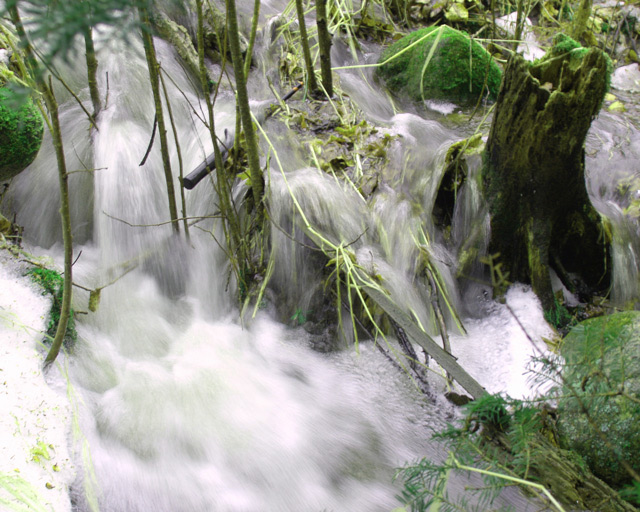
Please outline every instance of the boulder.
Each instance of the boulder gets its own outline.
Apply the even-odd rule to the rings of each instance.
[[[443,25],[439,27],[427,27],[409,34],[387,48],[380,56],[379,63],[385,63],[377,69],[377,75],[384,80],[390,90],[408,95],[412,100],[439,99],[464,104],[471,104],[477,102],[479,96],[488,93],[491,99],[496,99],[500,85],[502,72],[490,55],[480,44],[474,41],[465,33]],[[428,58],[436,41],[437,45],[428,62]]]
[[[0,86],[0,182],[11,179],[27,167],[35,158],[40,148],[43,134],[43,120],[38,109],[31,99],[22,97],[10,88]]]
[[[636,472],[640,472],[640,352],[640,311],[628,311],[607,316],[589,319],[575,326],[565,338],[561,346],[561,353],[566,362],[563,372],[563,384],[562,397],[558,403],[558,428],[561,444],[581,455],[594,474],[617,489],[633,480],[620,461],[625,460]]]

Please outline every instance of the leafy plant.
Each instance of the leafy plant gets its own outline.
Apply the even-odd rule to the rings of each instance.
[[[295,325],[299,326],[304,324],[307,320],[307,314],[309,313],[304,311],[300,308],[296,308],[296,309],[292,316],[291,315],[291,320]]]
[[[575,322],[573,318],[565,306],[559,301],[557,297],[554,297],[554,307],[544,312],[544,318],[548,323],[558,329],[563,329]]]
[[[399,500],[411,507],[412,512],[427,511],[429,507],[438,504],[439,510],[456,511],[495,510],[493,503],[506,484],[513,483],[533,487],[548,497],[558,511],[564,509],[542,484],[531,482],[530,470],[534,452],[540,448],[535,442],[536,434],[545,428],[543,417],[538,409],[523,401],[511,399],[507,396],[487,394],[465,406],[465,417],[458,426],[450,425],[448,429],[434,437],[445,441],[450,451],[446,462],[439,464],[424,459],[398,470],[395,477],[404,483]],[[484,480],[484,487],[467,489],[471,492],[455,497],[450,496],[447,491],[447,484],[453,472],[462,474],[471,472],[481,474]],[[504,450],[510,454],[505,456]]]
[[[0,9],[0,14],[4,15],[12,8],[19,4],[25,19],[25,27],[28,31],[34,45],[43,50],[42,57],[46,63],[51,63],[56,56],[68,59],[74,57],[77,50],[75,44],[76,38],[91,28],[108,25],[117,31],[111,36],[128,40],[139,26],[138,18],[130,15],[139,7],[148,8],[153,3],[149,0],[73,0],[69,1],[31,0],[27,3],[16,0],[7,0]]]
[[[636,506],[640,506],[640,482],[636,481],[630,485],[624,488],[620,493],[621,497],[622,497],[627,501],[632,504]]]

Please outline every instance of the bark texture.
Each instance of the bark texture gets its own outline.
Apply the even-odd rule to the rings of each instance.
[[[176,200],[166,134],[167,133],[162,105],[162,101],[160,93],[160,82],[159,78],[160,66],[157,60],[153,38],[150,32],[151,23],[149,18],[148,13],[145,9],[141,8],[139,10],[141,21],[143,25],[142,36],[152,90],[161,146],[161,151],[167,191],[169,211],[173,229],[175,233],[179,233],[179,227]]]
[[[316,0],[316,6],[317,26],[319,46],[320,60],[321,66],[322,84],[329,98],[333,97],[333,87],[331,67],[331,36],[328,27],[327,9],[326,11],[327,4],[326,0]]]
[[[607,56],[597,49],[584,49],[565,36],[556,40],[556,45],[542,61],[532,65],[516,54],[507,64],[485,153],[483,173],[484,189],[491,211],[491,240],[489,250],[492,255],[498,254],[510,281],[530,282],[547,312],[555,311],[557,306],[552,292],[549,269],[553,267],[568,288],[582,296],[608,288],[609,283],[608,244],[601,226],[601,219],[589,201],[584,177],[584,142],[592,120],[598,112],[608,87],[611,65]]]
[[[93,122],[95,123],[96,119],[102,108],[99,92],[97,78],[98,63],[95,50],[91,28],[87,27],[83,33],[85,44],[85,55],[87,67],[87,75],[90,94],[93,107]]]
[[[310,51],[308,38],[304,16],[304,12],[302,0],[296,0],[296,8],[298,19],[301,42],[307,75],[307,84],[308,88],[312,93],[316,92],[318,88],[316,80],[315,73]]]

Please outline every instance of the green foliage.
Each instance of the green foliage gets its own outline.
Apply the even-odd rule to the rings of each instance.
[[[640,312],[629,311],[608,316],[589,319],[576,326],[565,338],[561,346],[561,353],[565,359],[563,396],[558,403],[559,420],[558,427],[563,445],[579,453],[594,473],[614,487],[619,487],[631,483],[632,478],[620,461],[626,461],[636,472],[640,472],[640,383]]]
[[[557,297],[554,297],[554,306],[550,309],[544,312],[544,317],[546,321],[557,329],[564,329],[574,321],[574,319],[565,306],[558,301]]]
[[[62,303],[64,277],[58,271],[37,267],[28,269],[27,273],[33,281],[42,287],[43,291],[43,295],[50,295],[52,298],[52,303],[48,318],[47,327],[47,340],[51,340],[55,335],[60,318],[60,314]],[[70,348],[77,338],[77,333],[75,327],[74,313],[72,308],[70,315],[64,340],[65,347]]]
[[[454,511],[479,511],[486,510],[477,505],[473,507],[464,495],[453,497],[447,492],[447,484],[452,468],[448,462],[444,464],[436,464],[426,459],[421,460],[397,470],[395,477],[403,482],[403,488],[398,499],[413,512],[426,512],[431,509],[445,512]]]
[[[472,423],[476,423],[475,430],[480,426],[490,429],[497,432],[506,432],[512,422],[506,408],[508,404],[507,400],[501,395],[493,395],[487,394],[473,401],[466,405],[466,428],[468,429]]]
[[[567,391],[553,388],[549,394],[534,401],[515,400],[502,395],[487,395],[465,406],[463,419],[435,437],[444,441],[449,451],[449,458],[444,462],[438,463],[424,459],[398,470],[395,477],[404,485],[398,499],[411,511],[442,510],[496,510],[495,499],[504,487],[513,483],[533,489],[546,496],[555,510],[563,510],[563,504],[573,509],[601,510],[602,503],[608,503],[607,510],[625,511],[630,509],[615,492],[605,486],[590,473],[580,455],[558,448],[558,412],[549,404],[558,399],[558,393]],[[472,472],[482,475],[485,486],[466,488],[467,492],[454,498],[447,494],[447,482],[453,472],[462,475]],[[558,377],[560,358],[553,357],[537,361],[545,365],[536,369],[542,383]],[[640,485],[634,484],[625,490],[627,500],[633,503],[640,495]],[[605,430],[607,435],[618,435],[610,430]]]
[[[442,433],[433,437],[445,440],[451,453],[446,462],[439,464],[423,459],[398,470],[395,477],[404,484],[399,499],[413,511],[426,511],[432,506],[440,506],[439,510],[473,511],[496,510],[493,502],[507,482],[528,478],[533,453],[536,449],[534,445],[535,436],[543,427],[544,420],[539,410],[522,401],[511,399],[507,396],[487,394],[465,406],[465,418],[457,425],[451,425]],[[483,475],[484,486],[453,498],[447,492],[447,483],[452,471],[459,472],[477,471]],[[500,436],[502,445],[509,446],[514,456],[504,464],[497,462],[506,458],[490,443],[495,436]]]
[[[292,321],[294,325],[298,326],[302,325],[307,321],[307,317],[308,311],[304,311],[300,308],[296,308],[296,309],[290,320]]]
[[[478,97],[488,91],[490,98],[495,99],[498,93],[502,72],[486,50],[478,43],[471,40],[467,34],[446,26],[432,27],[420,29],[404,37],[385,50],[378,61],[383,64],[378,68],[377,73],[392,91],[405,93],[416,102],[423,98],[442,99],[464,103],[475,103]]]
[[[634,481],[632,484],[624,488],[620,493],[621,497],[622,497],[627,501],[635,506],[640,507],[640,482]]]
[[[0,92],[0,181],[11,179],[27,167],[35,158],[40,148],[44,129],[42,117],[36,106],[30,98],[9,87],[1,87]]]
[[[0,9],[0,15],[4,16],[11,7],[19,5],[22,12],[25,26],[35,46],[45,52],[42,56],[46,62],[51,62],[54,58],[59,56],[66,59],[74,58],[77,50],[74,44],[76,37],[83,34],[89,29],[102,25],[108,25],[117,30],[113,37],[127,40],[140,26],[137,16],[132,15],[138,7],[149,8],[152,4],[151,0],[71,0],[66,2],[57,0],[31,0],[27,2],[16,0],[7,0]]]

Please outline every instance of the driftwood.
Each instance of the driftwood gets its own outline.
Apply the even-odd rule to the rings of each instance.
[[[489,250],[508,272],[509,281],[530,282],[546,312],[556,311],[557,307],[551,285],[550,268],[554,269],[565,285],[585,300],[591,293],[605,291],[609,283],[608,243],[601,227],[601,219],[589,201],[584,179],[584,142],[592,120],[599,110],[608,86],[611,65],[607,56],[598,49],[584,49],[562,34],[543,61],[532,65],[516,54],[511,57],[505,71],[485,152],[483,170],[484,192],[490,205],[491,217],[491,239]]]

